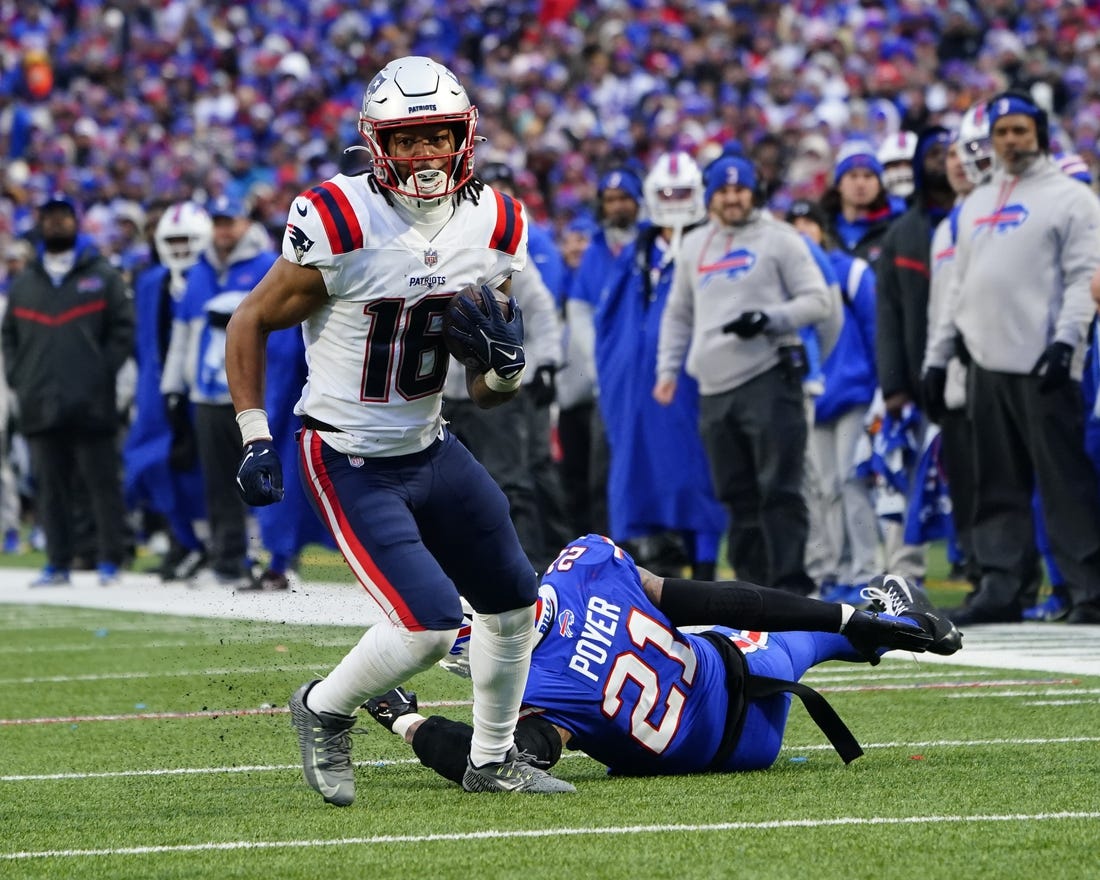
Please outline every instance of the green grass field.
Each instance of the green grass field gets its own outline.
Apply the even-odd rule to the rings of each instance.
[[[73,608],[0,604],[0,878],[348,878],[417,876],[439,878],[714,878],[738,876],[824,880],[907,877],[1009,878],[1087,878],[1100,876],[1095,841],[1100,838],[1100,678],[919,663],[906,654],[874,668],[837,663],[819,667],[805,680],[827,693],[868,753],[846,768],[796,701],[781,757],[770,770],[749,774],[647,779],[610,778],[589,758],[569,753],[555,772],[578,787],[577,795],[553,797],[467,795],[419,765],[405,745],[362,713],[365,734],[355,738],[359,798],[350,809],[328,807],[303,783],[285,701],[299,683],[329,670],[360,635],[360,630],[150,615]],[[424,709],[469,719],[470,683],[435,669],[412,681]],[[342,563],[321,554],[306,570],[333,577]],[[958,586],[936,582],[937,599],[948,605]]]

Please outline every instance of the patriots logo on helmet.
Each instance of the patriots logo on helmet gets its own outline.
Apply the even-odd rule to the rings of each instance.
[[[287,229],[287,234],[294,251],[297,261],[301,263],[305,255],[314,245],[314,241],[308,238],[304,232],[298,227],[292,224],[288,224]]]
[[[716,277],[723,276],[729,280],[737,280],[749,274],[755,266],[757,259],[756,253],[746,249],[738,249],[728,253],[714,263],[700,266],[698,272],[705,277],[702,282],[703,286]]]
[[[975,236],[987,229],[999,234],[1004,234],[1022,226],[1029,216],[1029,211],[1021,204],[1005,205],[988,215],[976,218],[974,222]]]

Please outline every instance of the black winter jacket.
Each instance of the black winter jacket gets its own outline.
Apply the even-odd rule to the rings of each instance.
[[[882,250],[876,269],[877,290],[876,307],[876,354],[878,379],[884,398],[903,391],[919,404],[920,376],[928,330],[928,300],[930,281],[931,220],[919,201],[893,223],[882,241]]]
[[[56,288],[39,260],[31,264],[11,281],[6,312],[0,330],[6,377],[18,400],[20,432],[29,435],[60,429],[96,432],[118,430],[119,420],[116,410],[116,374],[133,349],[134,319],[132,299],[122,276],[92,247],[79,251],[74,266]]]

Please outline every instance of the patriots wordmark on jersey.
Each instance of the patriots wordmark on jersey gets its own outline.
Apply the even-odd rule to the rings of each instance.
[[[453,293],[467,285],[498,284],[526,265],[527,226],[520,203],[486,186],[478,200],[456,200],[453,218],[429,240],[388,204],[383,195],[371,187],[369,175],[335,177],[299,195],[290,210],[282,254],[286,259],[322,272],[330,300],[302,325],[311,373],[295,412],[341,429],[325,438],[342,453],[362,455],[398,455],[425,449],[441,432],[441,392],[449,361],[442,335],[442,316]]]

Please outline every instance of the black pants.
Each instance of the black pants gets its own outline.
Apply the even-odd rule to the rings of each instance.
[[[805,547],[808,533],[808,511],[802,492],[803,465],[808,432],[801,383],[786,376],[779,365],[728,392],[700,397],[700,432],[705,446],[717,497],[727,506],[730,514],[728,553],[731,564],[739,579],[807,594],[814,587],[804,570]]]
[[[506,405],[486,410],[467,400],[444,400],[444,414],[452,431],[489,473],[508,499],[512,521],[525,553],[537,571],[543,571],[575,535],[568,534],[564,526],[564,503],[559,478],[550,459],[548,410],[536,408],[530,398],[522,393]]]
[[[535,487],[536,504],[540,519],[546,549],[550,555],[548,563],[554,559],[563,547],[581,534],[572,528],[567,512],[565,494],[558,464],[553,460],[551,450],[551,414],[550,407],[531,406],[526,414],[529,425],[529,456]]]
[[[203,479],[204,493],[210,532],[209,554],[212,568],[217,574],[229,577],[237,577],[244,573],[247,547],[247,508],[238,493],[235,481],[243,449],[243,445],[232,405],[197,404],[195,408],[195,432]]]
[[[115,431],[87,433],[64,428],[27,436],[36,486],[36,507],[45,534],[48,564],[59,569],[70,569],[76,550],[77,530],[73,513],[73,485],[82,484],[95,527],[98,562],[120,565],[126,556],[126,520]]]
[[[1075,604],[1100,601],[1100,506],[1095,475],[1084,448],[1084,415],[1079,383],[1072,382],[1047,394],[1039,392],[1039,379],[1028,376],[987,371],[972,363],[968,376],[968,405],[972,424],[975,477],[973,545],[981,571],[981,588],[973,601],[990,610],[1019,607],[1028,577],[1028,550],[1035,545],[1030,499],[1037,486],[1053,555],[1065,578]]]
[[[974,474],[972,429],[965,409],[947,410],[940,421],[942,439],[941,454],[943,467],[947,476],[957,543],[965,559],[967,578],[976,583],[981,577],[973,547]]]
[[[561,477],[566,500],[567,522],[574,536],[590,533],[606,534],[608,530],[607,495],[607,483],[609,467],[609,452],[599,408],[593,401],[559,411],[558,433],[562,451]]]

